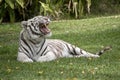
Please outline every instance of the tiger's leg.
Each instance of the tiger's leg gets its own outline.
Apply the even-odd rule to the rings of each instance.
[[[72,44],[66,43],[66,47],[68,49],[69,55],[72,55],[72,57],[99,57],[99,55],[93,54],[79,48],[79,47],[76,47],[77,46],[71,45]],[[68,56],[69,57],[69,56]],[[70,57],[71,57],[71,56]]]
[[[95,57],[93,58],[101,57],[99,55],[90,53],[86,51],[79,49],[79,51],[78,55],[75,55],[75,57]]]
[[[99,55],[101,55],[106,51],[111,49],[113,47],[109,46],[108,46],[104,48],[95,54],[90,53],[79,48],[74,46],[72,46],[70,50],[70,46],[69,49],[70,51],[71,49],[71,54],[72,52],[73,56],[78,57],[96,57],[94,58],[99,57],[101,56]]]
[[[17,60],[21,62],[32,62],[34,61],[25,54],[21,52],[18,52]]]
[[[35,61],[39,62],[43,62],[55,60],[56,58],[55,54],[53,52],[49,52],[47,53],[45,54],[47,55],[41,56],[37,58],[37,56],[35,57],[34,58]]]

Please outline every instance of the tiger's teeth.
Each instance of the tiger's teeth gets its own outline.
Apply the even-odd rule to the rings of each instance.
[[[43,34],[47,34],[50,33],[50,29],[48,29],[47,24],[46,24],[42,25],[42,27],[40,29],[40,30]]]

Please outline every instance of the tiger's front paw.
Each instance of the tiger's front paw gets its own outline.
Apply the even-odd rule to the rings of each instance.
[[[23,53],[20,53],[19,51],[17,58],[18,61],[23,62],[32,62],[34,61]]]

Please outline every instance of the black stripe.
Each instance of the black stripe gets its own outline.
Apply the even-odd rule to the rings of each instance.
[[[29,51],[23,45],[20,46],[23,48],[23,49],[21,49],[22,51],[19,50],[19,52],[21,52],[24,53],[28,58],[32,59],[33,61],[36,61],[34,59],[32,59],[31,55],[29,55]],[[23,50],[24,49],[24,51]],[[26,53],[26,52],[28,52]],[[25,51],[25,52],[24,52]],[[28,54],[27,54],[28,53]]]
[[[29,52],[25,47],[24,48],[22,44],[21,46],[28,54]],[[26,54],[27,56],[29,55],[27,54]],[[23,50],[23,52],[24,52],[24,51]]]
[[[40,33],[38,33],[34,32],[32,28],[31,27],[30,25],[29,27],[31,31],[33,33],[31,34],[40,35]]]
[[[74,56],[75,55],[77,55],[75,48],[72,46]]]
[[[74,54],[77,55],[78,55],[74,47],[72,47],[73,49]]]
[[[31,48],[24,38],[22,33],[21,38],[21,40],[27,45],[30,50],[33,56],[33,52]],[[28,53],[30,54],[29,51]]]
[[[70,54],[73,55],[75,54],[73,53],[68,45],[68,44],[65,43],[65,44],[68,49]]]
[[[41,55],[42,57],[44,53],[45,56],[44,52],[46,51],[47,47],[46,47],[42,53]]]
[[[34,27],[34,29],[36,30],[37,32],[37,30],[33,23],[30,24]]]
[[[42,44],[40,49],[39,50],[36,54],[37,54],[37,56],[43,47],[46,40],[45,38],[43,43],[44,44]]]
[[[18,52],[24,53],[27,57],[31,59],[31,58],[27,53],[20,51]]]
[[[38,31],[36,27],[33,28],[37,31]]]
[[[80,53],[83,54],[82,50],[80,48]]]
[[[30,39],[29,41],[33,44],[35,45],[36,43]]]
[[[37,60],[32,59],[28,54],[24,52],[24,53],[26,56],[35,62]],[[22,53],[23,53],[22,51],[18,51]]]
[[[19,50],[19,52],[24,53],[27,57],[33,60],[29,54],[29,51],[21,44],[21,42],[20,42],[20,48],[22,51]],[[21,47],[23,47],[21,48]],[[24,48],[22,49],[22,48]],[[23,50],[24,49],[24,50]],[[25,51],[25,52],[24,52]],[[27,53],[26,53],[27,52]]]
[[[34,25],[31,21],[31,25],[34,26]]]
[[[68,45],[69,44],[65,44],[69,51],[71,51]]]
[[[43,54],[44,55],[45,55],[50,51],[48,51]]]

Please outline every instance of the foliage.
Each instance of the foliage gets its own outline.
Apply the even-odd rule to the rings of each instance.
[[[32,17],[36,15],[45,15],[53,17],[56,19],[61,17],[62,16],[66,16],[66,15],[75,17],[76,18],[80,18],[83,14],[85,6],[85,5],[89,5],[88,7],[89,9],[89,13],[90,11],[90,4],[92,3],[86,3],[91,1],[92,0],[1,0],[0,3],[1,4],[0,9],[0,22],[5,21],[9,21],[10,18],[10,22],[14,22],[15,20],[19,21],[17,20],[23,20],[23,19],[25,20]]]
[[[15,18],[15,14],[13,8],[14,10],[14,2],[11,0],[3,0],[5,1],[1,0],[0,3],[1,4],[0,9],[0,13],[1,17],[0,15],[0,21],[2,21],[4,16],[5,16],[5,14],[7,11],[10,17],[10,21],[13,22],[14,22]]]
[[[34,1],[30,0],[1,0],[0,3],[1,7],[0,5],[0,22],[2,22],[2,20],[5,21],[9,21],[10,18],[10,22],[15,22],[15,18],[16,20],[19,19],[17,20],[24,19],[28,18],[29,14],[28,16],[29,10],[29,6],[34,5],[32,4],[36,5]],[[30,12],[31,14],[34,12],[31,12],[32,11],[34,11],[38,9],[36,7],[32,6],[33,7],[37,9],[35,9],[31,10]],[[38,0],[34,0],[36,1]],[[33,13],[35,14],[35,12]]]
[[[54,61],[48,62],[38,63],[40,62],[30,63],[22,63],[17,61],[16,59],[18,47],[18,43],[19,33],[21,29],[19,23],[13,24],[1,24],[0,27],[0,80],[119,80],[120,78],[120,71],[119,73],[120,67],[120,19],[120,15],[116,16],[104,17],[85,19],[79,20],[68,20],[51,22],[49,26],[53,33],[52,39],[53,38],[61,39],[66,41],[90,52],[96,52],[102,48],[103,47],[109,45],[110,45],[114,48],[110,51],[106,52],[106,54],[104,54],[99,58],[94,59],[92,58],[64,58],[58,59]]]
[[[75,18],[79,18],[83,15],[84,11],[84,7],[85,9],[86,7],[85,8],[86,4],[89,9],[88,13],[89,12],[90,14],[90,8],[91,2],[90,4],[91,0],[58,0],[60,1],[56,0],[46,0],[46,3],[39,2],[41,3],[41,7],[45,10],[42,11],[45,13],[44,16],[45,14],[46,16],[46,11],[52,13],[49,15],[51,15],[58,18],[62,15],[63,15],[67,16],[65,15],[74,16]]]

